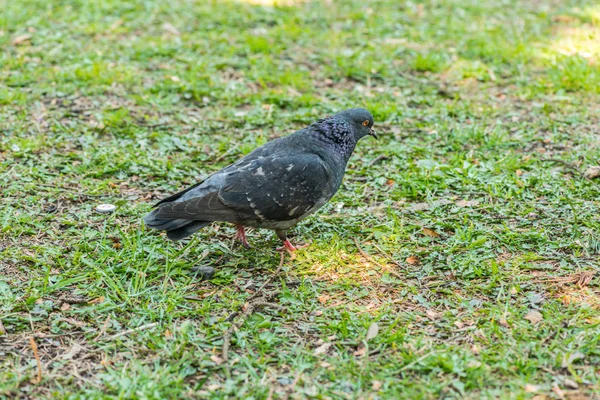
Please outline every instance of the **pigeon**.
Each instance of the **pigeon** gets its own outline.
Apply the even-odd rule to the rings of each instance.
[[[352,108],[316,121],[307,127],[291,134],[268,142],[237,161],[196,184],[157,203],[152,211],[143,218],[147,227],[165,231],[168,238],[175,241],[185,238],[213,222],[226,222],[234,224],[237,228],[236,239],[249,248],[244,227],[272,229],[284,245],[277,250],[286,250],[290,253],[298,249],[287,239],[287,231],[308,216],[314,213],[333,197],[340,187],[348,161],[358,141],[368,135],[378,139],[373,127],[374,119],[370,112],[362,108]]]

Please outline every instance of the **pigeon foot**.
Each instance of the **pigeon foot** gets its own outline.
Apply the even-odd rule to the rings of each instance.
[[[305,248],[309,246],[309,244],[297,245],[295,246],[287,239],[283,241],[283,246],[276,249],[278,251],[287,251],[293,259],[295,256],[293,253],[299,249]]]
[[[250,247],[249,243],[247,241],[244,226],[240,225],[236,225],[237,231],[235,236],[235,240],[239,240],[246,249],[249,249]]]

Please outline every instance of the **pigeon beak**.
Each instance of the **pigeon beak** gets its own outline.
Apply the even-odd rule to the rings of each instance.
[[[370,133],[368,134],[376,139],[378,139],[378,137],[375,130],[372,128],[370,128]]]

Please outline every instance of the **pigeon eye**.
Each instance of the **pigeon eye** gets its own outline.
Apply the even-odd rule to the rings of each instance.
[[[367,120],[366,120],[361,124],[364,126],[368,126],[369,125],[369,121]]]

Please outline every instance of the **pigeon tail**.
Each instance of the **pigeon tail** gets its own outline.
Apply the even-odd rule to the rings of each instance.
[[[202,228],[210,224],[210,222],[202,221],[190,221],[192,222],[180,228],[175,229],[167,231],[167,236],[170,240],[177,241],[187,237],[191,235]]]
[[[200,229],[210,224],[210,221],[199,221],[180,218],[171,219],[165,218],[157,218],[158,210],[157,208],[144,217],[144,222],[149,228],[154,229],[167,231],[167,237],[170,239],[175,241],[180,240],[191,235]]]

